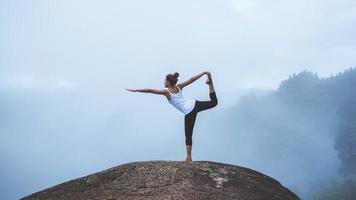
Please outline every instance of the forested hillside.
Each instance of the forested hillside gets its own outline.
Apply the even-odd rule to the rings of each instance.
[[[284,179],[286,183],[304,199],[350,199],[355,196],[356,150],[356,68],[351,68],[327,78],[319,78],[316,73],[306,71],[290,75],[288,79],[281,82],[278,89],[263,96],[251,95],[244,96],[233,106],[216,116],[210,124],[214,124],[219,121],[219,127],[215,129],[222,141],[229,137],[228,146],[234,146],[234,155],[229,155],[250,166],[253,165]],[[287,177],[291,169],[294,173],[294,177]],[[225,150],[223,146],[221,153]]]

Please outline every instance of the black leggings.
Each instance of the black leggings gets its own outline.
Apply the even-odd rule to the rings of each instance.
[[[218,103],[218,102],[215,91],[211,93],[209,93],[210,99],[210,101],[201,101],[197,100],[195,101],[195,105],[192,111],[189,113],[185,115],[185,127],[186,145],[192,145],[192,139],[193,129],[195,122],[196,117],[198,112],[209,109],[215,107]]]

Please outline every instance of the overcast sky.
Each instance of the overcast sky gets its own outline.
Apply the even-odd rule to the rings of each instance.
[[[124,88],[162,88],[165,75],[176,71],[181,74],[180,81],[206,70],[211,71],[220,102],[218,110],[233,104],[243,92],[249,89],[274,90],[290,74],[306,70],[316,72],[322,78],[356,65],[356,0],[333,1],[325,0],[185,0],[174,1],[160,0],[125,1],[111,0],[92,1],[86,0],[44,0],[40,1],[0,0],[0,85],[2,110],[0,134],[0,161],[6,161],[7,165],[2,168],[0,174],[6,174],[8,178],[0,184],[7,193],[5,197],[17,197],[80,175],[86,174],[119,163],[109,156],[103,158],[94,144],[100,137],[104,142],[110,142],[110,138],[102,139],[100,135],[103,127],[106,132],[136,131],[136,120],[155,119],[165,120],[168,115],[173,120],[165,123],[173,130],[182,134],[183,126],[173,121],[182,117],[162,97],[128,92]],[[52,153],[49,149],[54,148],[62,130],[64,135],[59,141],[69,141],[63,137],[71,134],[73,146],[65,147],[61,150],[53,150],[55,158],[67,156],[66,150],[74,147],[85,135],[85,143],[91,151],[78,146],[81,150],[76,154],[86,166],[96,166],[83,169],[79,162],[77,168],[62,163],[63,170],[49,180],[44,176],[39,184],[37,177],[44,172],[35,163]],[[185,90],[187,96],[198,99],[208,99],[208,91],[204,77]],[[180,149],[181,154],[166,154],[166,158],[180,159],[185,150]],[[47,175],[54,173],[50,169],[59,165],[51,157]],[[150,125],[141,122],[142,131],[150,129]],[[22,176],[30,176],[28,184],[21,181]],[[69,162],[75,162],[77,158],[68,155]],[[144,106],[151,112],[140,113]],[[57,132],[56,137],[44,135]],[[97,158],[101,161],[106,164],[98,165]],[[28,165],[27,172],[20,167]],[[124,114],[136,119],[124,118]],[[18,175],[15,180],[11,173]],[[64,118],[69,121],[59,123]],[[140,157],[145,160],[153,157]],[[120,162],[131,161],[125,158]],[[120,123],[127,125],[121,128]],[[140,156],[139,150],[135,155]],[[178,138],[169,138],[173,141]]]
[[[281,1],[273,0],[188,1],[183,0],[177,1],[71,1],[67,0],[55,1],[8,1],[0,0],[0,23],[1,27],[0,38],[0,74],[2,87],[50,88],[103,90],[112,92],[116,88],[118,93],[125,93],[124,87],[152,86],[161,87],[165,73],[176,71],[180,72],[183,79],[203,70],[210,70],[215,74],[219,90],[255,88],[272,89],[277,88],[280,81],[286,78],[288,74],[306,69],[316,72],[321,76],[326,76],[355,65],[356,39],[355,41],[356,2],[351,0],[336,1],[314,0]]]

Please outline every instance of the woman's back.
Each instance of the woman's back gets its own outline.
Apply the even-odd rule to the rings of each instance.
[[[178,88],[178,92],[176,93],[171,92],[168,88],[166,88],[170,94],[170,99],[167,101],[173,106],[184,114],[187,114],[193,110],[195,104],[195,100],[194,99],[186,98],[183,94],[181,89],[177,86],[176,87]]]

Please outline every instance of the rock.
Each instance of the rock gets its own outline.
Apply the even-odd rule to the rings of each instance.
[[[80,200],[84,199],[129,200],[137,200],[141,199],[156,200],[182,199],[191,200],[208,200],[212,199],[217,200],[296,200],[300,199],[297,195],[281,185],[278,181],[257,171],[244,167],[227,164],[208,161],[194,161],[190,164],[179,161],[142,161],[128,163],[86,176],[63,183],[35,193],[23,198],[27,200],[44,199],[71,199]]]

